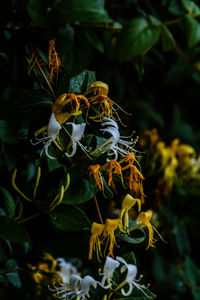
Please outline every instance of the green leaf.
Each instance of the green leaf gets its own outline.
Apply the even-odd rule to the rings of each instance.
[[[141,237],[136,237],[136,238],[128,236],[128,234],[121,234],[120,237],[120,239],[128,243],[135,244],[143,242],[145,240],[145,236]]]
[[[63,199],[63,203],[68,204],[78,204],[83,203],[89,200],[95,195],[97,191],[97,187],[95,183],[93,183],[92,179],[81,166],[76,166],[69,172],[70,174],[70,184],[68,189],[65,193]]]
[[[16,272],[14,271],[19,269],[18,265],[15,260],[11,259],[6,262],[6,276],[9,282],[14,286],[18,288],[21,288],[21,281],[19,277],[18,272]]]
[[[89,220],[83,211],[79,208],[75,206],[60,206],[54,211],[53,211],[50,215],[52,222],[57,228],[62,230],[71,232],[76,231],[80,231],[85,230],[90,228],[90,222]]]
[[[142,55],[144,54],[151,49],[154,44],[158,41],[160,34],[160,30],[157,26],[149,24],[144,18],[136,18],[127,22],[118,38],[116,46],[117,55],[120,61],[125,61],[130,59],[138,55]]]
[[[161,33],[161,39],[163,51],[170,51],[175,49],[176,45],[175,39],[173,37],[171,33],[167,27],[165,25],[163,28],[162,26]]]
[[[29,16],[35,24],[40,25],[38,26],[45,27],[46,25],[46,17],[45,17],[47,10],[47,5],[45,0],[29,0],[29,2],[27,6],[27,11]]]
[[[16,133],[15,132],[14,126],[13,128],[12,125],[8,122],[4,120],[0,120],[0,139],[5,142],[8,143],[14,144],[17,143],[18,138]]]
[[[195,287],[192,291],[192,293],[194,300],[199,300],[200,298],[200,287]]]
[[[191,251],[190,242],[189,244],[188,235],[185,226],[183,222],[180,222],[175,225],[173,229],[173,233],[175,236],[176,244],[179,251],[181,255],[184,255],[190,253]]]
[[[182,275],[184,279],[188,282],[189,282],[192,287],[198,286],[198,285],[200,281],[200,271],[195,264],[191,259],[191,258],[187,256],[183,264]]]
[[[122,255],[122,256],[127,263],[130,264],[135,264],[136,266],[136,259],[135,255],[133,251],[131,251],[129,252]]]
[[[62,1],[57,1],[57,3],[52,7],[52,11],[50,13],[50,21],[57,24],[64,23],[86,22],[89,23],[110,22],[111,20],[108,16],[106,10],[104,9],[104,5],[103,1],[97,0],[83,0],[85,1],[79,0],[70,0],[66,1],[64,0],[60,0]]]
[[[30,241],[29,237],[27,233],[22,226],[15,221],[5,216],[0,216],[0,238],[11,241],[12,242],[16,242],[21,243],[25,242]]]
[[[5,211],[7,215],[7,216],[11,217],[14,216],[15,210],[15,202],[11,194],[4,188],[0,186],[0,198],[2,205],[2,207]]]
[[[59,27],[56,33],[56,40],[57,50],[60,56],[66,75],[68,79],[80,73],[87,68],[92,59],[93,55],[94,49],[90,44],[87,39],[86,33],[83,28],[77,28],[75,29],[68,25],[69,26]]]
[[[200,23],[192,17],[188,15],[186,15],[183,20],[183,24],[185,29],[188,41],[189,48],[190,47],[191,47],[198,43],[200,40]]]
[[[52,103],[53,103],[52,97],[50,93],[43,89],[36,89],[32,90],[23,90],[19,95],[18,101],[19,109],[20,112],[23,118],[23,120],[32,121],[41,121],[45,122],[44,119],[45,116],[47,120],[48,119],[51,112]]]
[[[69,92],[70,93],[82,94],[82,93],[86,91],[93,82],[96,81],[95,74],[96,73],[91,71],[85,70],[83,72],[76,76],[70,79]]]
[[[200,9],[196,3],[192,1],[188,0],[182,0],[182,4],[184,8],[188,12],[192,15],[194,16],[200,14]]]

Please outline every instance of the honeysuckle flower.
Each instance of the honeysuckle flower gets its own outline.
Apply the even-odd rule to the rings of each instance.
[[[108,251],[107,256],[111,256],[114,257],[113,250],[115,244],[116,246],[116,241],[114,231],[120,226],[121,220],[119,219],[106,219],[105,224],[105,226],[103,232],[103,240],[107,239],[106,241],[106,245],[104,251],[104,257],[107,249],[107,247],[108,247]],[[109,245],[109,248],[108,246]]]
[[[106,259],[103,269],[103,273],[100,273],[100,275],[103,275],[101,283],[103,287],[104,285],[105,287],[105,283],[107,282],[109,287],[111,286],[112,282],[113,272],[114,274],[115,269],[119,267],[120,263],[116,260],[108,256],[107,255]]]
[[[94,165],[90,165],[88,169],[89,171],[89,175],[93,175],[93,176],[98,187],[100,191],[102,190],[103,186],[103,182],[101,174],[99,170],[100,170],[101,166],[98,164]]]
[[[90,288],[92,287],[96,289],[97,288],[97,284],[101,284],[99,282],[95,280],[92,276],[88,275],[86,275],[82,280],[80,284],[80,291],[76,294],[80,295],[80,300],[84,300],[86,297],[90,297],[89,294]]]
[[[112,179],[113,173],[116,174],[120,175],[123,182],[121,170],[121,168],[120,164],[115,160],[111,160],[103,166],[100,168],[103,169],[109,167],[109,175],[108,186],[110,186],[112,182]]]
[[[133,289],[133,285],[134,286],[142,292],[146,297],[150,298],[144,291],[143,289],[146,288],[138,283],[139,280],[136,279],[137,273],[137,268],[135,265],[131,264],[127,264],[127,262],[121,257],[117,256],[116,259],[117,260],[123,264],[122,268],[121,269],[121,273],[122,273],[127,270],[127,272],[125,280],[121,283],[119,285],[115,290],[116,291],[120,289],[122,293],[123,296],[127,296],[131,295]],[[123,287],[128,284],[129,288],[127,292],[126,293]]]
[[[153,237],[153,230],[155,231],[162,240],[162,241],[166,243],[166,242],[159,233],[153,226],[150,222],[150,221],[152,217],[152,212],[153,211],[149,210],[145,212],[141,212],[138,217],[137,222],[138,225],[130,229],[130,231],[132,231],[142,226],[146,226],[148,228],[149,236],[148,244],[146,250],[150,247],[154,247],[155,249],[155,244],[157,240]]]
[[[76,124],[71,122],[67,122],[66,125],[71,125],[72,127],[72,133],[70,134],[66,128],[66,127],[63,126],[64,129],[68,134],[71,138],[72,153],[65,152],[65,155],[68,157],[73,157],[75,154],[77,150],[77,146],[78,144],[81,148],[86,154],[88,156],[86,148],[80,143],[80,141],[84,133],[85,129],[86,123]]]
[[[60,148],[57,142],[56,141],[58,134],[62,127],[61,126],[58,121],[57,121],[54,113],[52,113],[48,124],[47,131],[47,136],[44,137],[39,139],[36,137],[37,142],[36,143],[32,143],[35,145],[42,142],[45,142],[45,144],[41,152],[41,156],[44,150],[46,155],[46,156],[51,159],[55,159],[55,157],[51,157],[53,156],[49,155],[48,150],[52,142],[54,142],[58,148]]]
[[[138,209],[140,212],[141,208],[141,200],[137,198],[133,198],[130,194],[128,194],[123,198],[122,205],[122,209],[121,209],[119,218],[121,219],[121,225],[123,230],[127,231],[129,226],[129,218],[128,213],[131,208],[137,203],[138,205]]]
[[[93,104],[99,104],[101,109],[101,112],[96,114],[95,116],[90,116],[90,119],[92,119],[97,122],[101,122],[104,118],[105,117],[114,118],[114,114],[116,116],[119,121],[123,124],[117,112],[117,109],[119,109],[124,113],[128,115],[130,115],[130,114],[123,110],[115,101],[111,100],[108,96],[109,87],[106,83],[99,81],[95,81],[97,82],[92,83],[89,88],[85,95],[90,94],[92,91],[94,94],[94,96],[91,96],[87,99]],[[114,109],[114,104],[118,108]]]
[[[89,252],[88,259],[91,260],[92,258],[93,249],[94,250],[96,250],[98,259],[99,259],[99,254],[102,255],[101,252],[100,237],[102,234],[105,226],[104,224],[100,224],[95,222],[93,222],[91,228],[91,235],[89,245]]]
[[[60,299],[73,299],[78,295],[80,294],[80,285],[83,279],[77,274],[72,274],[70,278],[69,284],[60,282],[55,283],[52,285],[53,287],[50,286],[48,287],[50,291],[55,293],[55,296]]]
[[[63,283],[68,283],[70,282],[70,278],[72,274],[77,273],[77,269],[70,263],[65,261],[65,259],[63,258],[57,258],[58,266],[60,270],[57,272],[61,278]]]
[[[100,151],[102,153],[106,151],[111,151],[107,154],[109,155],[114,155],[114,160],[117,160],[119,154],[123,156],[125,156],[135,151],[132,146],[136,144],[135,143],[131,141],[131,142],[126,141],[121,138],[123,137],[120,137],[119,128],[117,124],[113,119],[106,117],[105,116],[104,121],[106,121],[101,124],[102,126],[106,126],[106,128],[101,129],[104,133],[106,132],[112,135],[111,136],[105,143],[104,143],[97,148],[93,153]],[[121,147],[125,147],[125,149],[123,148]]]

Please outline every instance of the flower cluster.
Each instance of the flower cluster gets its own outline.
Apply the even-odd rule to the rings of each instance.
[[[157,182],[154,191],[156,202],[159,203],[162,196],[166,196],[172,188],[174,184],[180,185],[184,185],[184,188],[189,189],[190,193],[195,194],[199,194],[198,189],[200,177],[200,157],[196,155],[196,153],[193,147],[187,144],[181,144],[179,139],[174,139],[168,147],[160,138],[156,129],[151,130],[146,130],[140,138],[139,143],[140,147],[145,153],[144,157],[145,165],[146,172],[148,177],[153,176],[157,176]]]
[[[56,259],[60,263],[61,270],[58,272],[62,279],[63,280],[55,282],[49,286],[49,290],[54,293],[54,295],[60,299],[77,299],[82,300],[86,299],[90,297],[90,291],[98,286],[103,289],[107,290],[106,294],[112,295],[114,293],[120,291],[123,296],[128,296],[132,294],[134,287],[139,290],[144,295],[148,298],[150,298],[148,294],[144,291],[146,288],[145,286],[138,283],[140,279],[136,279],[137,273],[137,267],[133,264],[128,264],[124,258],[117,256],[115,260],[107,255],[102,272],[99,272],[99,275],[102,276],[101,281],[96,280],[92,276],[88,275],[81,277],[79,273],[77,273],[75,268],[69,263],[68,263],[62,258]],[[120,266],[120,272],[122,273],[126,272],[124,280],[120,282],[116,282],[113,278],[114,278],[114,273]],[[128,286],[128,290],[125,291],[124,287]]]

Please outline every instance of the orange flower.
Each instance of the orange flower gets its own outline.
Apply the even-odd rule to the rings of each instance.
[[[89,175],[93,175],[97,185],[98,185],[99,190],[101,191],[102,189],[102,179],[100,179],[101,174],[100,174],[99,170],[101,166],[98,164],[94,165],[89,166],[88,171],[89,169]]]

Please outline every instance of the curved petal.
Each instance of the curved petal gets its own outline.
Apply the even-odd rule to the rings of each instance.
[[[73,157],[75,155],[77,148],[77,144],[78,143],[74,142],[72,144],[72,150],[71,154],[70,154],[66,152],[65,153],[66,156],[69,157]]]
[[[121,291],[123,296],[128,296],[132,293],[133,287],[133,285],[129,283],[129,288],[127,292],[126,293],[122,287]]]

